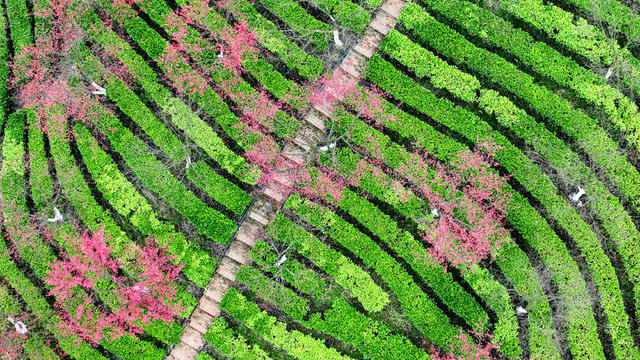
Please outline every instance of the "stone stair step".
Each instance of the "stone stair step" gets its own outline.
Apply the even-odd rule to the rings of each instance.
[[[269,220],[263,216],[263,215],[258,212],[254,210],[253,210],[249,212],[248,217],[252,219],[262,225],[265,226],[269,223]]]
[[[311,111],[306,117],[306,120],[318,129],[322,131],[326,130],[324,119],[318,116],[316,112]]]
[[[208,314],[214,317],[217,317],[220,313],[220,309],[219,304],[220,303],[208,297],[204,296],[200,299],[198,307]]]
[[[396,21],[394,18],[383,12],[379,12],[370,24],[370,28],[371,27],[381,33],[381,34],[386,36],[396,25]]]
[[[242,242],[250,246],[252,246],[255,244],[256,240],[260,233],[260,226],[253,222],[252,223],[250,219],[245,221],[238,231],[235,236],[237,240]]]
[[[305,162],[304,150],[300,148],[296,145],[295,147],[290,144],[289,142],[283,151],[282,155],[287,159],[299,165],[301,165]]]
[[[300,134],[298,134],[292,141],[306,151],[310,150],[312,145],[312,142],[304,136]]]
[[[212,279],[204,293],[205,297],[209,298],[219,304],[231,285],[231,282],[226,279],[222,277],[217,276]]]
[[[187,326],[184,330],[180,341],[186,344],[195,350],[199,350],[204,344],[203,333],[198,332],[197,330],[190,326]]]
[[[181,342],[176,345],[172,351],[172,356],[179,360],[194,360],[197,355],[198,351],[192,348],[185,343]]]
[[[369,27],[365,32],[364,36],[360,40],[354,48],[354,50],[362,55],[367,59],[371,58],[378,50],[378,46],[379,47],[383,40],[383,35],[379,32]]]
[[[208,330],[215,318],[197,307],[192,314],[189,322],[189,326],[192,327],[202,334],[205,334]]]
[[[366,62],[366,58],[355,51],[350,51],[345,60],[340,67],[344,72],[355,78],[361,77],[360,76],[365,67]]]
[[[241,264],[248,264],[249,262],[247,255],[250,249],[250,247],[241,242],[237,241],[233,241],[229,247],[227,252],[227,256],[231,258]]]
[[[391,16],[396,19],[399,17],[403,10],[405,6],[405,1],[401,0],[390,0],[386,1],[382,4],[381,9],[386,12]]]
[[[236,262],[229,257],[225,256],[216,270],[216,274],[218,274],[233,282],[235,279],[235,275],[239,268],[240,264]]]
[[[272,184],[266,188],[263,191],[265,195],[274,201],[279,204],[280,203],[285,199],[285,194],[286,190],[282,185],[275,183],[277,184]]]

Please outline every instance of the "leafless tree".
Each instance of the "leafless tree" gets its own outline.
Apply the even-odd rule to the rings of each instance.
[[[603,37],[608,46],[611,51],[611,61],[598,63],[592,62],[593,70],[601,75],[608,83],[622,91],[634,101],[636,95],[640,94],[640,69],[634,64],[633,55],[631,55],[631,49],[637,49],[640,44],[637,39],[640,39],[640,34],[624,35],[624,28],[629,19],[624,16],[612,17],[604,15],[610,12],[607,6],[607,1],[591,0],[590,4],[582,13],[597,30],[594,35]],[[631,4],[632,13],[637,16],[640,9],[638,3]]]

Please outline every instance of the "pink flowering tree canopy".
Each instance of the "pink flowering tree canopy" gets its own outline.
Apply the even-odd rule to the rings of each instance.
[[[472,334],[477,337],[477,341],[475,343],[470,336],[460,330],[459,334],[456,338],[456,343],[451,345],[450,351],[445,354],[437,350],[433,351],[432,356],[433,360],[490,360],[498,358],[494,356],[500,348],[500,343],[493,343],[493,335],[486,333],[481,333],[477,331],[472,331]],[[454,355],[454,352],[459,355]]]
[[[45,282],[51,287],[50,294],[56,297],[56,306],[62,319],[61,328],[79,335],[83,339],[96,344],[104,338],[115,338],[126,334],[131,335],[142,333],[142,326],[154,320],[172,321],[178,312],[182,310],[176,295],[175,281],[182,267],[172,264],[173,257],[165,254],[165,250],[158,247],[152,239],[147,239],[146,246],[130,250],[129,262],[124,262],[113,257],[113,249],[107,245],[104,231],[100,230],[92,235],[85,233],[79,236],[72,236],[68,239],[71,250],[64,255],[62,259],[52,263]]]

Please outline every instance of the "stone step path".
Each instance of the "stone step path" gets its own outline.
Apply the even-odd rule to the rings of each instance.
[[[194,360],[204,345],[204,336],[214,320],[220,313],[220,302],[235,279],[235,275],[241,265],[249,264],[248,253],[259,238],[264,234],[265,228],[274,217],[280,206],[286,199],[287,188],[293,183],[286,172],[276,176],[276,181],[264,190],[258,198],[238,230],[227,251],[192,315],[179,343],[174,347],[166,360]],[[336,71],[344,73],[345,77],[356,82],[360,77],[368,59],[376,53],[384,38],[397,23],[397,18],[404,8],[407,0],[386,0],[381,6],[360,40],[349,52]],[[303,164],[311,154],[310,150],[324,139],[326,124],[330,123],[331,114],[321,107],[315,105],[305,117],[301,127],[295,137],[283,148],[282,155],[297,164]]]

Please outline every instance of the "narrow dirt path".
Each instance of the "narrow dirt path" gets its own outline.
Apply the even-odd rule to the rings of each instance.
[[[204,344],[204,335],[220,312],[219,303],[235,280],[235,275],[241,265],[249,263],[247,255],[276,213],[281,204],[286,200],[283,194],[291,183],[285,173],[276,182],[262,192],[248,214],[246,219],[239,228],[227,251],[192,315],[179,343],[174,347],[166,360],[194,360]],[[365,31],[364,35],[360,40],[348,53],[336,71],[343,71],[348,78],[359,79],[368,59],[376,53],[384,37],[397,24],[397,19],[406,4],[406,0],[386,0],[377,11],[374,18]],[[329,123],[330,114],[318,106],[314,106],[305,117],[302,126],[292,141],[284,147],[282,155],[299,164],[304,164],[310,149],[321,141],[325,132],[325,124]]]

